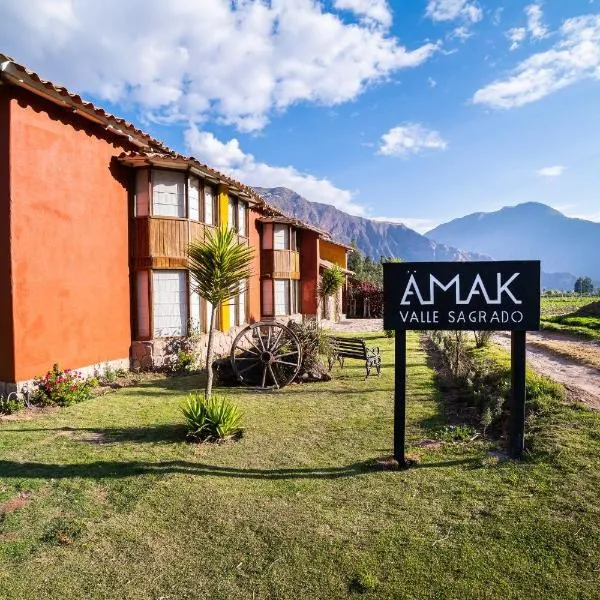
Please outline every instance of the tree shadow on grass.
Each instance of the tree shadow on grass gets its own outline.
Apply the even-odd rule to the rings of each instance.
[[[182,442],[186,439],[187,427],[183,424],[163,424],[140,427],[99,427],[75,428],[67,426],[58,428],[24,428],[3,430],[3,433],[42,432],[55,433],[80,442],[91,442],[100,444],[123,443],[170,443]]]
[[[155,475],[179,473],[195,476],[211,476],[250,479],[274,480],[283,479],[336,479],[365,474],[375,470],[371,461],[361,462],[339,467],[320,467],[268,469],[243,469],[177,460],[160,462],[108,461],[100,461],[83,464],[51,464],[27,462],[16,462],[0,460],[0,478],[30,478],[51,479],[74,478],[109,479],[145,475]]]

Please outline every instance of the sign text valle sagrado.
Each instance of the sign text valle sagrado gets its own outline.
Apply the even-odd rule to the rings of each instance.
[[[405,330],[538,330],[540,317],[540,261],[501,261],[497,262],[444,262],[384,263],[384,329]]]

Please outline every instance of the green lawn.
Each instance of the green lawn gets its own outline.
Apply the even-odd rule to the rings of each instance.
[[[586,305],[599,300],[599,297],[585,296],[570,296],[566,297],[541,297],[541,311],[542,319],[564,315],[571,313]]]
[[[30,420],[0,423],[0,514],[0,599],[15,599],[331,599],[352,597],[410,599],[560,598],[597,599],[600,586],[600,415],[580,407],[550,403],[532,420],[531,453],[525,463],[501,462],[489,454],[491,445],[477,440],[466,445],[417,445],[443,426],[445,411],[415,334],[409,336],[409,453],[421,461],[407,472],[374,471],[371,460],[391,452],[393,366],[392,340],[372,340],[384,350],[383,377],[362,381],[362,365],[346,366],[331,383],[290,386],[281,392],[263,395],[236,389],[228,390],[245,412],[246,434],[239,443],[193,446],[182,441],[178,403],[199,381],[194,377],[150,382]]]
[[[575,313],[581,308],[593,302],[599,302],[598,297],[574,297],[572,298],[542,298],[542,328],[546,330],[560,333],[564,333],[587,340],[596,340],[600,341],[600,317],[596,316],[582,316]]]

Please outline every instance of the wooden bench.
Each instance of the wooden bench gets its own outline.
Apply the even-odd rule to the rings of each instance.
[[[329,336],[328,339],[332,348],[332,352],[328,360],[330,370],[332,369],[334,361],[338,360],[343,369],[345,357],[365,361],[366,374],[365,379],[370,376],[372,368],[376,370],[378,377],[381,373],[381,359],[379,347],[369,348],[367,347],[364,339]]]

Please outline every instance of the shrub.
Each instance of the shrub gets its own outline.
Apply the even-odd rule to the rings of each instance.
[[[12,392],[6,396],[0,395],[0,414],[11,414],[20,410],[24,408],[25,405],[23,401],[16,393]]]
[[[182,350],[178,352],[175,368],[176,372],[188,372],[193,370],[196,358],[194,353]]]
[[[188,429],[188,436],[204,441],[223,441],[240,435],[242,431],[239,425],[243,416],[237,406],[225,398],[214,395],[206,399],[203,393],[196,392],[189,395],[185,404],[180,407],[185,419]]]
[[[326,370],[321,360],[321,355],[328,359],[333,356],[334,352],[328,337],[315,319],[311,319],[300,323],[290,321],[287,326],[296,336],[299,342],[301,350],[301,367],[299,373],[307,373],[320,372]]]
[[[476,348],[480,348],[487,347],[491,340],[492,335],[493,331],[472,331],[475,339],[475,344]]]
[[[78,372],[70,370],[63,371],[59,368],[58,364],[54,364],[51,370],[46,373],[43,377],[36,377],[34,380],[34,389],[32,397],[32,403],[44,406],[53,405],[66,406],[86,400],[90,398],[92,390],[97,381],[94,379],[84,379]]]
[[[476,437],[477,434],[474,428],[465,424],[458,425],[447,425],[436,434],[437,439],[446,442],[460,442],[469,441]]]
[[[116,371],[108,364],[107,364],[104,371],[102,378],[105,382],[110,383],[114,383],[118,377]]]

